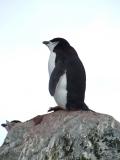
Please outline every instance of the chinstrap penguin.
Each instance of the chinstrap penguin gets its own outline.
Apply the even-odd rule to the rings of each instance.
[[[68,41],[62,38],[55,38],[49,41],[43,41],[43,45],[44,44],[49,48],[50,52],[50,54],[48,64],[48,69],[50,78],[49,81],[49,91],[51,95],[52,96],[53,96],[58,106],[56,107],[52,107],[48,110],[50,111],[54,110],[55,111],[60,110],[58,109],[71,110],[76,110],[89,111],[89,109],[85,103],[84,102],[85,97],[86,81],[86,75],[84,67],[75,50],[69,43]]]
[[[10,122],[6,120],[6,123],[1,124],[2,128],[3,127],[8,131],[10,131],[17,123],[21,123],[22,122],[18,120],[14,120]]]

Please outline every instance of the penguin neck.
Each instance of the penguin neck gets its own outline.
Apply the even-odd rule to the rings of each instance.
[[[49,58],[48,65],[49,76],[51,76],[51,74],[55,67],[56,53],[52,51],[51,50]]]

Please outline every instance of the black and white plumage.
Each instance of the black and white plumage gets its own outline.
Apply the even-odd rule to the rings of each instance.
[[[50,55],[48,65],[49,74],[50,78],[49,83],[49,91],[50,93],[54,98],[56,102],[61,108],[69,110],[89,110],[89,109],[84,102],[85,95],[86,81],[86,75],[84,67],[75,50],[69,43],[68,41],[62,38],[55,38],[49,41],[44,41],[43,44],[47,45],[50,51]]]

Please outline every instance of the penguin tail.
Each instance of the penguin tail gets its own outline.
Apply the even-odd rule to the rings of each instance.
[[[84,102],[82,107],[81,110],[86,111],[87,111],[96,112],[90,109],[89,108]]]

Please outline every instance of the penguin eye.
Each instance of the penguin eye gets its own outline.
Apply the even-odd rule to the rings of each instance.
[[[47,45],[51,52],[52,51],[53,51],[56,46],[59,42],[55,41],[54,42],[50,41],[49,42]]]
[[[52,45],[56,46],[59,42],[60,41],[54,41],[56,42],[52,42]]]
[[[56,47],[59,42],[57,41],[52,42],[50,41],[49,45],[53,47],[53,48]]]

